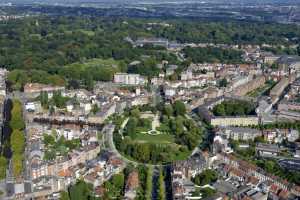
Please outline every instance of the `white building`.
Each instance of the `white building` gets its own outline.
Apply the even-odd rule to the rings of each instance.
[[[146,80],[138,74],[134,74],[120,73],[116,73],[114,76],[114,83],[129,85],[142,85],[146,83]]]
[[[176,95],[176,89],[171,87],[165,87],[164,92],[167,97],[171,97]]]

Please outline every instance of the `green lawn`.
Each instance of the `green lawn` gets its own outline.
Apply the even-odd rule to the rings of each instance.
[[[68,35],[72,34],[77,31],[78,31],[88,36],[95,36],[95,32],[93,31],[81,29],[77,29],[76,31],[64,31],[64,33]]]
[[[138,134],[137,135],[137,136],[135,140],[136,140],[152,143],[158,143],[162,144],[167,143],[174,143],[174,138],[173,136],[168,134],[152,135],[140,133]]]
[[[119,64],[119,62],[113,59],[102,59],[97,58],[93,59],[90,59],[83,63],[74,63],[66,66],[75,66],[80,68],[83,69],[90,67],[102,66],[103,67],[112,67],[117,68]]]

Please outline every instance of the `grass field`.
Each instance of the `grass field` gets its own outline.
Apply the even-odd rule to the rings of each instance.
[[[64,31],[65,34],[69,34],[69,35],[74,33],[74,32],[78,31],[88,36],[92,36],[91,37],[95,35],[95,32],[93,31],[81,29],[78,29],[74,31],[67,30],[69,31]]]
[[[101,59],[96,58],[94,59],[90,59],[85,62],[81,63],[79,63],[79,62],[68,65],[69,66],[74,66],[82,68],[95,67],[99,66],[106,67],[112,67],[117,68],[119,66],[119,62],[113,59],[105,59],[107,60]]]
[[[134,139],[142,142],[155,143],[159,144],[174,143],[174,137],[171,135],[167,134],[151,135],[147,134],[139,133],[136,138],[137,139]]]

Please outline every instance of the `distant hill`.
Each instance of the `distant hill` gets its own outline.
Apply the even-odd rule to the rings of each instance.
[[[4,0],[4,2],[9,2],[18,4],[21,3],[42,3],[53,4],[60,3],[58,4],[79,3],[106,3],[110,4],[117,3],[121,4],[140,3],[150,3],[148,4],[155,3],[199,3],[203,2],[208,3],[212,3],[233,4],[259,4],[280,3],[290,4],[288,3],[295,4],[300,4],[300,0],[229,0],[231,1],[225,0]]]

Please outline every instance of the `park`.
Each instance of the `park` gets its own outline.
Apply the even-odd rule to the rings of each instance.
[[[173,161],[186,159],[197,146],[201,142],[202,134],[201,128],[197,127],[193,120],[187,117],[184,104],[180,101],[177,101],[171,104],[166,104],[158,105],[154,107],[149,105],[131,108],[121,116],[118,117],[123,119],[119,127],[118,131],[115,132],[114,137],[115,145],[120,153],[130,159],[132,159],[138,162],[152,164],[165,164]]]

